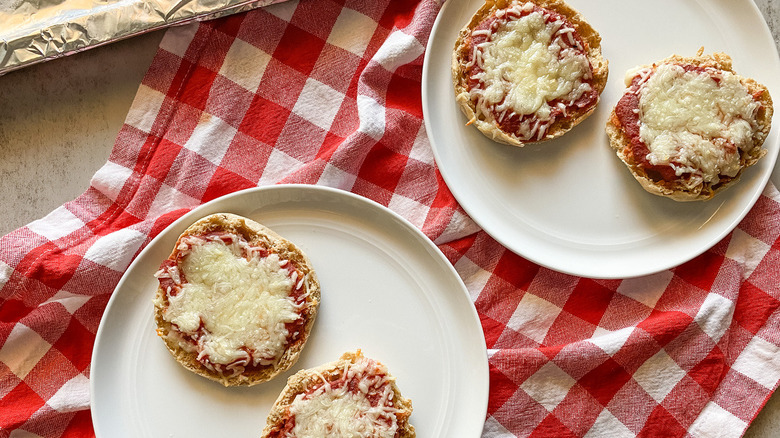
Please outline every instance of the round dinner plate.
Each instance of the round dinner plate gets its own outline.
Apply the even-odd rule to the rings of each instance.
[[[484,0],[447,0],[437,18],[427,49],[423,70],[422,100],[427,132],[442,176],[461,206],[487,233],[512,251],[543,266],[574,275],[598,278],[628,278],[654,273],[684,263],[706,251],[735,228],[756,202],[772,173],[780,144],[777,127],[773,128],[764,146],[769,152],[759,163],[745,171],[740,182],[708,201],[681,203],[644,192],[609,146],[604,128],[610,112],[625,89],[625,72],[636,65],[649,64],[675,54],[692,57],[703,46],[705,53],[724,52],[732,56],[736,73],[756,79],[780,97],[780,62],[774,41],[757,7],[751,0],[571,0],[567,2],[582,13],[602,37],[602,52],[609,62],[610,76],[599,106],[589,118],[562,137],[540,144],[519,148],[493,142],[472,127],[455,104],[450,68],[451,56],[457,34]]]
[[[272,405],[293,372],[336,360],[343,352],[361,349],[365,355],[383,362],[394,375],[403,394],[414,402],[411,421],[420,437],[480,437],[488,405],[488,368],[485,342],[478,316],[462,280],[437,247],[409,222],[379,204],[348,192],[318,186],[280,185],[241,191],[202,205],[168,227],[139,254],[116,287],[99,327],[93,353],[91,371],[91,411],[97,437],[258,437]],[[217,212],[230,212],[254,219],[296,243],[309,256],[322,285],[321,306],[310,337],[295,367],[269,382],[250,387],[228,388],[187,371],[175,361],[155,332],[152,299],[158,283],[153,274],[169,254],[179,234],[196,219]]]

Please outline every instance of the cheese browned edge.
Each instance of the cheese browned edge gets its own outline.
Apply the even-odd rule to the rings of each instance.
[[[593,74],[592,85],[599,96],[606,86],[608,75],[608,60],[603,57],[601,51],[601,38],[597,31],[587,22],[583,15],[562,0],[485,0],[485,4],[474,14],[469,22],[459,32],[452,55],[452,78],[458,105],[467,118],[486,136],[498,142],[521,147],[527,144],[544,142],[561,136],[590,116],[598,105],[598,100],[588,107],[572,109],[565,117],[560,117],[551,124],[542,139],[531,141],[522,141],[499,128],[496,124],[483,121],[476,116],[476,110],[472,101],[465,97],[468,93],[466,66],[469,53],[468,38],[473,30],[486,18],[498,10],[507,8],[516,3],[532,3],[540,7],[560,14],[570,22],[586,46],[586,52]]]
[[[285,387],[276,400],[269,413],[265,427],[262,432],[261,438],[268,438],[274,432],[283,425],[292,404],[296,396],[322,384],[324,379],[328,381],[335,381],[342,377],[346,369],[357,361],[365,359],[360,349],[354,352],[345,352],[338,360],[312,368],[300,370],[289,378]],[[388,382],[393,392],[393,403],[398,412],[396,416],[398,428],[394,438],[416,438],[415,428],[408,422],[412,412],[412,400],[403,397],[392,375],[387,371]],[[380,362],[376,362],[382,367],[387,368]]]
[[[197,352],[188,352],[179,347],[176,342],[166,335],[173,329],[172,324],[163,318],[163,311],[167,303],[167,296],[165,291],[158,287],[155,298],[154,315],[158,334],[164,341],[167,348],[178,362],[187,369],[197,374],[227,386],[250,386],[267,381],[287,370],[295,364],[308,338],[315,320],[321,296],[320,284],[308,258],[299,248],[270,229],[250,219],[230,213],[216,213],[203,218],[190,225],[181,235],[174,246],[173,254],[184,236],[191,235],[201,235],[217,231],[221,231],[243,236],[249,244],[264,247],[277,254],[280,258],[292,261],[304,276],[303,288],[306,295],[306,304],[301,313],[301,317],[306,318],[304,332],[294,343],[287,345],[283,354],[272,364],[254,366],[237,375],[224,375],[209,369],[197,360]]]
[[[635,162],[631,155],[629,137],[623,130],[614,107],[606,125],[606,131],[611,146],[619,158],[628,168],[633,176],[647,192],[660,196],[667,197],[677,201],[698,201],[712,199],[715,195],[736,183],[739,179],[745,168],[753,165],[767,153],[762,146],[770,130],[773,111],[773,101],[767,88],[753,79],[736,75],[732,67],[732,60],[730,56],[724,53],[703,54],[701,48],[695,57],[685,57],[675,54],[652,65],[670,64],[687,65],[718,69],[734,74],[747,89],[749,94],[757,95],[761,105],[756,116],[758,128],[753,137],[753,147],[746,150],[741,150],[740,159],[741,167],[737,175],[725,183],[720,183],[715,186],[705,182],[701,184],[693,190],[684,188],[677,184],[655,180],[649,176],[645,170]]]

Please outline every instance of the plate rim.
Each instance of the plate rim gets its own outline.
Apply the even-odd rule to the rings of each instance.
[[[753,208],[766,189],[777,163],[780,152],[780,138],[776,132],[779,127],[773,126],[763,146],[769,151],[762,159],[764,167],[750,191],[743,201],[744,205],[738,214],[728,217],[719,232],[713,234],[694,250],[686,252],[682,257],[665,257],[665,262],[657,263],[650,268],[625,269],[619,272],[582,269],[577,266],[556,264],[524,248],[526,241],[537,242],[546,238],[555,238],[546,234],[532,238],[527,235],[517,243],[495,229],[503,227],[492,225],[490,215],[479,211],[471,203],[459,189],[458,180],[446,166],[442,166],[443,161],[440,148],[434,135],[436,131],[431,121],[431,104],[440,102],[433,102],[430,90],[433,81],[441,78],[431,78],[431,58],[436,56],[434,46],[441,43],[435,38],[446,19],[447,11],[472,3],[476,0],[447,0],[437,16],[427,42],[422,71],[421,91],[422,109],[427,138],[431,144],[434,159],[441,175],[459,205],[479,227],[508,250],[541,266],[564,274],[595,279],[630,279],[654,274],[671,269],[687,262],[705,253],[732,232]],[[756,36],[775,46],[770,30],[757,5],[751,0],[743,0],[737,4],[750,20],[760,20],[763,25]],[[780,73],[780,52],[775,50],[769,64],[777,67],[776,72]],[[717,3],[719,0],[691,0],[697,3]],[[466,23],[456,24],[446,23],[458,30]],[[448,105],[455,105],[454,94]],[[708,224],[712,218],[711,216],[701,227]],[[602,101],[600,105],[615,105]],[[768,149],[766,142],[774,140]],[[550,246],[557,249],[553,252],[560,253],[558,247]],[[593,249],[592,253],[600,252]],[[451,44],[454,49],[454,39]]]
[[[239,190],[219,197],[199,205],[172,222],[151,239],[126,268],[107,303],[96,332],[90,359],[90,368],[89,385],[90,393],[89,408],[92,419],[93,430],[98,438],[109,436],[106,431],[100,429],[95,400],[97,383],[94,377],[96,359],[103,348],[101,340],[109,323],[106,317],[119,300],[117,292],[129,278],[127,274],[137,264],[145,259],[144,255],[155,248],[154,243],[167,237],[173,230],[194,220],[216,204],[224,201],[229,198],[251,196],[258,192],[269,192],[291,190],[307,191],[318,196],[333,196],[364,204],[368,208],[387,214],[389,218],[396,221],[413,234],[425,245],[428,253],[438,258],[441,265],[459,286],[460,299],[465,299],[470,305],[466,306],[471,322],[479,330],[475,335],[475,339],[481,348],[480,370],[469,369],[472,372],[477,371],[479,376],[478,383],[481,394],[472,395],[481,399],[478,403],[482,419],[478,421],[480,434],[484,426],[488,410],[490,390],[489,379],[489,359],[484,331],[475,304],[470,295],[464,281],[437,245],[418,228],[398,213],[369,198],[338,188],[322,185],[294,183],[289,184],[281,183],[264,186],[260,186]]]

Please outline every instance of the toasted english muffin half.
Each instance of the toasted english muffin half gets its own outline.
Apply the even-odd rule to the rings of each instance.
[[[169,257],[163,261],[156,275],[159,285],[153,303],[157,332],[175,359],[186,369],[227,386],[252,385],[267,381],[288,369],[296,362],[308,338],[316,317],[321,293],[317,276],[307,256],[295,245],[268,228],[250,219],[229,213],[217,213],[200,219],[187,228],[179,237]]]
[[[608,62],[601,54],[601,37],[580,13],[561,0],[487,0],[458,34],[452,57],[452,76],[456,101],[470,123],[491,140],[517,146],[546,141],[563,135],[592,114],[606,85],[608,74]]]
[[[314,368],[301,370],[289,378],[287,384],[275,402],[267,418],[267,422],[261,438],[278,438],[285,437],[308,438],[331,436],[359,436],[389,438],[415,438],[416,431],[409,421],[412,411],[412,401],[402,396],[394,378],[383,363],[363,356],[362,351],[346,352],[337,360]]]
[[[674,55],[650,65],[639,66],[626,73],[626,91],[611,113],[606,125],[606,131],[612,148],[634,177],[647,192],[679,201],[696,201],[712,199],[715,195],[736,183],[746,168],[755,164],[767,152],[762,146],[770,130],[773,111],[772,99],[767,88],[750,78],[740,76],[733,71],[731,58],[725,53],[703,54],[701,49],[694,57]]]

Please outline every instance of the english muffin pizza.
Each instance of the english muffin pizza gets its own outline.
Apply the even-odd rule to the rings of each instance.
[[[771,97],[766,87],[752,79],[740,76],[733,71],[731,57],[722,53],[703,55],[701,49],[695,57],[674,55],[653,64],[636,67],[628,72],[625,79],[627,89],[613,110],[606,126],[610,144],[635,178],[648,192],[680,201],[708,200],[737,181],[747,167],[754,165],[767,152],[762,146],[770,130],[773,109]]]
[[[257,384],[268,380],[291,367],[296,361],[306,342],[315,320],[320,299],[320,284],[307,256],[295,245],[259,223],[234,214],[220,213],[200,219],[187,228],[177,241],[169,257],[163,261],[156,275],[159,285],[154,301],[154,313],[158,334],[174,357],[181,365],[197,374],[228,386]]]
[[[392,375],[384,364],[366,357],[359,351],[345,353],[337,361],[314,368],[301,370],[289,378],[286,386],[272,407],[261,438],[306,438],[339,437],[403,438],[416,437],[415,428],[408,422],[412,411],[412,401],[403,397]]]
[[[580,13],[561,0],[487,0],[458,35],[452,58],[452,74],[456,101],[470,123],[488,137],[499,142],[517,146],[553,139],[562,135],[584,120],[594,111],[607,81],[609,63],[602,57],[600,36]]]

